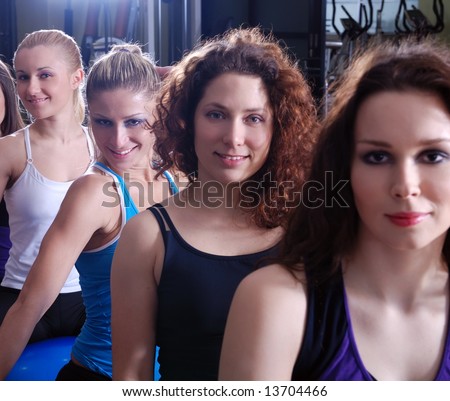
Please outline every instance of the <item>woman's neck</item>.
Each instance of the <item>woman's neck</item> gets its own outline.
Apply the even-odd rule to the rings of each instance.
[[[40,119],[35,121],[30,125],[30,129],[37,133],[40,136],[44,138],[50,138],[64,142],[68,142],[79,136],[82,132],[82,126],[75,118],[70,121],[65,120],[51,119]]]
[[[120,176],[129,184],[150,183],[154,181],[157,173],[151,166],[150,160],[145,166],[140,166],[132,167],[128,169],[124,170],[117,167],[108,162],[107,160],[100,156],[97,160],[106,166]]]
[[[409,305],[418,297],[431,286],[435,288],[436,282],[445,282],[448,275],[448,268],[442,256],[442,239],[437,240],[422,249],[402,250],[394,249],[378,241],[364,239],[360,239],[351,254],[343,260],[345,282],[358,292],[374,295],[383,299],[390,299],[405,305]]]
[[[192,205],[196,205],[196,207],[204,207],[208,209],[219,210],[235,213],[236,210],[242,210],[241,204],[242,196],[241,187],[239,183],[228,183],[226,185],[216,181],[209,181],[202,183],[199,179],[190,184],[185,194],[186,200]]]

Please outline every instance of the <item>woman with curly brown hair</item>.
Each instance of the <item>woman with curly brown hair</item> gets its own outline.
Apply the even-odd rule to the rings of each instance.
[[[156,136],[156,149],[161,158],[162,170],[175,167],[190,177],[190,185],[178,195],[170,198],[165,205],[156,205],[127,223],[114,258],[112,275],[113,317],[113,379],[150,380],[153,376],[152,367],[155,345],[159,346],[160,375],[163,380],[217,380],[222,337],[231,300],[237,285],[267,257],[276,255],[278,246],[293,205],[300,202],[300,191],[309,167],[309,155],[313,145],[316,125],[316,111],[310,90],[303,76],[289,56],[274,39],[255,28],[233,30],[200,45],[184,57],[170,72],[164,81],[157,110],[158,114],[153,128]]]
[[[235,295],[226,328],[221,359],[220,380],[450,380],[449,280],[450,174],[450,48],[432,41],[407,41],[396,44],[387,43],[370,48],[357,58],[333,93],[333,104],[319,137],[305,193],[316,194],[299,206],[289,222],[279,263],[260,270],[243,280]],[[333,187],[327,185],[328,176],[333,179]]]

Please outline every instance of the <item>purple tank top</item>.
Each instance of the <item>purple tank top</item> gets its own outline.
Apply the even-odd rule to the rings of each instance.
[[[347,300],[342,278],[340,276],[338,280],[319,289],[309,288],[308,299],[308,315],[304,341],[294,369],[292,380],[347,381],[370,381],[377,380],[367,371],[359,354],[353,333]],[[450,331],[448,326],[446,340],[440,366],[434,380],[439,381],[450,381]]]

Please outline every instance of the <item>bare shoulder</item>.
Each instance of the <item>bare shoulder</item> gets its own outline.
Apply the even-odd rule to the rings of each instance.
[[[254,305],[253,314],[258,310],[264,314],[280,313],[280,311],[295,311],[296,316],[300,316],[306,313],[306,306],[307,302],[305,281],[300,273],[293,274],[283,266],[278,264],[273,264],[259,269],[255,271],[242,280],[235,294],[235,302],[244,305]]]
[[[1,148],[12,148],[10,149],[17,148],[25,148],[25,144],[24,135],[25,128],[23,128],[15,132],[0,138],[0,144]]]
[[[75,193],[83,194],[90,197],[92,199],[106,199],[110,196],[117,199],[117,196],[113,194],[115,193],[112,178],[103,176],[99,174],[86,174],[76,179],[70,187],[70,193],[74,194]]]
[[[86,194],[93,198],[102,199],[100,200],[106,201],[110,198],[111,202],[117,202],[117,190],[116,192],[114,181],[112,177],[107,175],[101,174],[94,172],[89,172],[77,178],[71,186],[70,190],[72,193],[77,192],[81,194]]]
[[[300,349],[304,332],[306,312],[306,293],[301,275],[293,274],[281,265],[274,264],[259,269],[249,275],[240,283],[233,299],[227,321],[221,357],[219,376],[219,380],[290,380],[293,367]]]
[[[288,291],[294,293],[305,293],[304,278],[304,274],[297,272],[291,272],[285,267],[279,264],[272,264],[255,271],[249,275],[242,281],[241,286],[253,291],[266,291],[270,292],[275,291]]]
[[[145,234],[151,235],[153,237],[160,232],[159,226],[155,217],[149,210],[144,210],[132,217],[126,224],[122,236],[127,235],[129,236]]]
[[[114,257],[113,271],[118,269],[114,266],[128,265],[126,271],[132,271],[136,273],[140,272],[146,276],[148,272],[152,272],[155,282],[159,282],[164,256],[164,243],[159,225],[153,214],[149,210],[144,210],[131,218],[125,225],[122,231]]]
[[[87,174],[78,178],[73,182],[68,191],[61,206],[60,213],[63,215],[73,215],[75,218],[83,220],[83,224],[89,223],[89,225],[93,224],[96,228],[106,229],[115,226],[118,216],[120,216],[120,201],[112,178],[98,174]]]
[[[73,223],[84,224],[93,229],[104,228],[110,220],[114,213],[118,214],[116,206],[120,204],[112,192],[108,194],[107,189],[107,180],[103,177],[96,175],[85,175],[78,178],[71,184],[63,201],[58,215],[60,219],[70,221]]]
[[[144,210],[134,216],[126,223],[121,235],[120,242],[123,244],[127,244],[127,249],[133,249],[137,252],[143,252],[160,253],[159,250],[164,248],[160,227],[154,215],[148,210]]]
[[[11,134],[4,137],[0,137],[0,159],[5,162],[9,162],[13,163],[19,161],[24,164],[26,156],[23,132],[23,129]]]

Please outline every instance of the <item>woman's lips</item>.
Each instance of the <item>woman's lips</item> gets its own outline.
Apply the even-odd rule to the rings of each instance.
[[[248,158],[250,156],[238,155],[223,154],[221,153],[215,152],[215,153],[225,165],[229,167],[233,167],[238,165]]]
[[[390,220],[393,224],[403,227],[407,227],[419,224],[425,219],[426,219],[429,213],[410,212],[400,212],[402,213],[388,214],[386,215]]]

